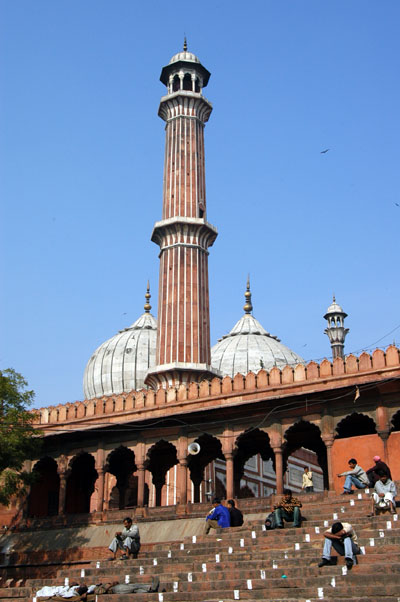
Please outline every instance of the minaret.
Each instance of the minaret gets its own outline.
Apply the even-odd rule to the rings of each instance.
[[[217,229],[207,222],[206,209],[204,141],[204,128],[213,107],[202,94],[202,89],[207,85],[210,75],[196,56],[187,51],[186,38],[183,51],[176,54],[162,71],[160,81],[167,86],[167,95],[162,97],[158,114],[166,123],[166,133],[162,220],[155,223],[151,239],[160,246],[160,264],[158,310],[158,329],[156,366],[148,372],[145,383],[155,388],[210,378],[218,374],[211,366],[209,311],[208,266],[208,249],[213,243],[217,235]]]
[[[333,360],[337,357],[344,358],[344,344],[346,336],[349,331],[350,330],[344,327],[344,319],[348,316],[336,302],[335,295],[333,295],[333,302],[328,308],[326,313],[324,316],[328,323],[328,327],[323,331],[329,338],[331,344]]]

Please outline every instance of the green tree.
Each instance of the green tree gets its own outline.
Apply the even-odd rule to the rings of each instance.
[[[28,384],[23,377],[12,369],[0,370],[0,504],[7,505],[13,495],[23,495],[26,491],[26,486],[32,482],[33,475],[23,470],[23,464],[25,460],[33,458],[39,451],[41,444],[41,433],[32,426],[36,415],[28,410],[34,399],[34,392],[27,389]]]

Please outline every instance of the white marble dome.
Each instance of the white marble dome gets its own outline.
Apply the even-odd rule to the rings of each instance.
[[[144,313],[130,326],[126,328],[99,346],[90,358],[85,370],[83,384],[85,400],[103,396],[138,390],[144,387],[144,378],[149,368],[155,365],[156,357],[157,321],[150,312],[151,307],[147,302]]]
[[[269,370],[276,366],[281,369],[288,365],[294,365],[305,362],[302,358],[286,346],[276,337],[267,332],[258,321],[251,314],[252,308],[250,291],[248,282],[246,296],[245,315],[240,319],[229,333],[223,336],[211,350],[211,360],[212,366],[224,374],[233,377],[238,373],[246,374],[250,371],[256,373],[261,369]]]

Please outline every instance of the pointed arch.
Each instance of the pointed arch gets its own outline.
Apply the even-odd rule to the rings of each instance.
[[[88,513],[90,510],[90,499],[94,490],[94,486],[98,476],[95,466],[95,460],[93,456],[87,452],[82,451],[71,459],[69,465],[70,469],[70,473],[67,480],[66,493],[66,500],[65,504],[66,512],[71,514],[80,513]]]
[[[31,487],[28,499],[28,516],[34,517],[49,516],[53,516],[58,514],[60,479],[59,479],[57,462],[49,456],[45,456],[38,461],[35,465],[32,472],[36,477]]]
[[[206,467],[211,463],[218,459],[224,462],[225,460],[222,450],[221,442],[214,436],[207,434],[203,434],[194,441],[200,445],[200,450],[199,454],[189,456],[188,462],[188,466],[193,486],[193,497],[192,501],[196,503],[201,501],[202,486],[205,482],[204,476]],[[222,481],[218,484],[213,476],[209,475],[208,481],[215,482],[215,489],[213,493],[218,496],[225,497],[224,488]],[[211,488],[205,487],[205,495],[211,492]]]
[[[307,450],[315,453],[318,464],[322,470],[323,478],[323,485],[324,489],[329,489],[329,483],[326,446],[323,441],[321,436],[321,432],[318,426],[308,421],[300,420],[290,427],[285,433],[284,437],[285,441],[283,449],[283,460],[284,472],[287,469],[289,457],[295,454],[295,458],[299,463],[303,463],[303,467],[309,464],[308,460],[302,457],[307,455]],[[293,464],[293,470],[296,470]]]
[[[235,496],[239,498],[248,497],[262,497],[265,493],[264,489],[267,485],[263,483],[266,470],[265,463],[270,463],[269,469],[273,469],[273,464],[274,456],[270,441],[269,435],[260,429],[249,428],[238,436],[235,443],[236,448],[234,456],[234,488]],[[257,474],[257,478],[253,477]]]
[[[114,508],[122,509],[128,506],[137,506],[137,478],[133,474],[137,469],[135,461],[135,455],[133,451],[122,445],[121,445],[109,454],[106,461],[106,471],[114,475],[117,479],[115,487],[116,491],[112,491],[110,496],[109,507]]]
[[[342,419],[336,426],[336,433],[335,439],[347,438],[364,435],[376,434],[376,425],[373,419],[366,415],[361,413],[354,412]]]
[[[155,487],[156,492],[155,503],[156,506],[161,506],[163,499],[163,489],[165,485],[165,478],[168,470],[178,463],[176,447],[171,443],[163,439],[161,439],[148,450],[145,463],[145,467],[152,475],[152,481]]]
[[[393,415],[391,422],[392,426],[391,431],[400,431],[400,410]]]

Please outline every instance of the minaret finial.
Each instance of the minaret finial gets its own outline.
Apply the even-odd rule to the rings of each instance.
[[[151,297],[150,290],[150,285],[148,280],[147,285],[147,291],[145,295],[146,301],[144,307],[145,313],[150,313],[150,311],[152,307],[149,302]]]
[[[251,300],[250,282],[250,278],[248,274],[246,289],[245,296],[245,304],[243,307],[245,313],[249,314],[252,312],[253,308]]]
[[[185,34],[184,38],[183,51],[186,52],[188,48],[187,47],[187,39]]]

